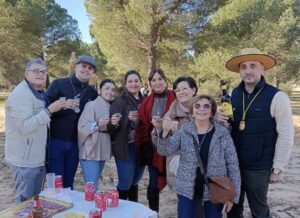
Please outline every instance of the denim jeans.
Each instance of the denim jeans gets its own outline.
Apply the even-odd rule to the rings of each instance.
[[[152,166],[153,165],[148,165],[149,177],[149,184],[148,186],[152,188],[157,188],[158,179],[159,173],[158,169]]]
[[[84,181],[85,183],[89,182],[93,182],[95,186],[96,190],[98,190],[99,182],[100,177],[102,172],[105,165],[105,161],[103,160],[98,161],[94,160],[80,160],[80,164],[83,171]]]
[[[177,217],[180,218],[203,218],[203,210],[202,199],[200,198],[194,197],[193,200],[190,199],[181,195],[177,195],[178,200],[177,209]]]
[[[35,195],[39,194],[41,192],[42,188],[42,183],[45,177],[45,173],[46,171],[44,166],[36,167],[32,168],[24,167],[19,167],[9,164],[9,165],[13,180],[16,190],[16,203],[18,204],[31,198]]]
[[[238,204],[233,206],[232,210],[228,214],[228,218],[243,218],[243,211],[244,207],[243,206],[245,197],[245,193],[246,194],[251,212],[253,218],[269,218],[271,217],[269,209],[267,202],[267,195],[268,191],[269,183],[270,170],[241,170],[241,178],[242,182],[240,199]]]
[[[118,177],[118,183],[117,188],[121,190],[129,190],[132,185],[137,185],[143,175],[145,167],[144,166],[140,166],[138,160],[137,155],[137,151],[134,144],[130,143],[128,148],[129,152],[129,160],[127,160],[115,159],[117,169]]]
[[[47,172],[50,173],[54,173],[57,175],[62,175],[63,177],[63,186],[64,188],[71,187],[72,190],[73,188],[74,178],[75,176],[79,160],[79,151],[78,147],[77,142],[73,142],[65,141],[59,139],[51,138],[49,147],[48,152],[48,157],[49,163],[47,168]]]
[[[223,216],[222,214],[223,204],[214,204],[209,201],[205,201],[204,204],[204,210],[205,218],[222,218]]]
[[[195,197],[192,200],[181,195],[177,195],[178,199],[177,211],[178,213],[178,218],[204,218],[202,217],[209,218],[221,218],[223,217],[222,212],[223,204],[214,204],[209,201],[205,201],[203,207],[202,203],[202,199]]]

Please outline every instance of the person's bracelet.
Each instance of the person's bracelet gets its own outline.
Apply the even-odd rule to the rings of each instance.
[[[50,118],[52,115],[52,114],[49,109],[50,108],[45,108],[45,111]]]

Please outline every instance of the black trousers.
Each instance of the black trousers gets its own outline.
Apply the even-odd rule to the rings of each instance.
[[[270,170],[241,170],[241,178],[242,182],[240,199],[238,204],[233,206],[232,210],[228,213],[227,218],[243,218],[244,202],[245,196],[246,194],[247,198],[251,212],[253,218],[271,218],[269,207],[267,201],[267,195],[269,186],[269,182]]]

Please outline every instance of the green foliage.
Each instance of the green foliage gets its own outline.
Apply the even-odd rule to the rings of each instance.
[[[225,64],[239,49],[247,47],[257,47],[262,51],[275,57],[278,62],[276,67],[266,72],[265,76],[270,82],[275,81],[283,88],[285,83],[299,81],[300,75],[300,60],[299,56],[300,46],[300,5],[298,0],[216,0],[210,1],[178,0],[174,1],[166,0],[85,0],[85,5],[92,20],[91,29],[95,42],[89,45],[81,42],[77,22],[67,12],[52,0],[0,0],[0,81],[2,85],[16,84],[23,76],[23,68],[26,61],[33,57],[39,57],[46,53],[45,59],[49,67],[50,77],[55,78],[68,74],[68,63],[71,52],[75,51],[77,56],[83,54],[89,54],[95,57],[99,65],[96,80],[102,79],[107,77],[112,78],[120,85],[123,79],[123,74],[130,69],[135,69],[141,72],[144,82],[150,70],[157,67],[161,68],[166,72],[170,85],[179,75],[190,75],[194,77],[203,90],[211,89],[211,93],[217,93],[219,89],[218,85],[220,79],[230,80],[233,84],[237,84],[240,79],[238,74],[230,72],[225,69]]]
[[[195,59],[195,66],[190,67],[195,72],[195,68],[201,69],[201,73],[198,76],[198,80],[208,80],[214,77],[226,77],[226,73],[233,75],[225,69],[224,65],[229,58],[235,55],[236,50],[247,47],[257,47],[262,51],[273,56],[277,59],[277,66],[271,70],[267,71],[265,75],[271,83],[274,79],[285,84],[285,82],[299,78],[299,69],[300,65],[299,52],[299,44],[300,6],[296,1],[290,0],[268,0],[264,1],[254,0],[233,0],[222,7],[212,16],[210,21],[206,27],[198,34],[195,46],[198,55]],[[216,54],[225,53],[222,59]],[[217,60],[221,60],[222,64],[218,64]],[[219,73],[214,75],[214,71]]]
[[[84,53],[87,54],[92,53],[100,60],[100,53],[96,54],[99,50],[96,49],[97,45],[88,45],[80,41],[80,33],[77,22],[68,14],[66,9],[61,8],[54,0],[0,0],[0,79],[1,83],[8,87],[11,84],[17,84],[23,77],[24,66],[27,61],[34,57],[39,57],[44,58],[48,65],[50,76],[55,78],[68,74],[68,62],[72,51],[79,55]],[[101,60],[100,69],[105,64],[105,60]]]
[[[228,79],[236,83],[240,80],[238,74],[230,73],[224,67],[226,61],[235,54],[237,50],[246,47],[256,47],[266,53],[273,55],[278,61],[277,67],[266,73],[266,77],[272,82],[275,77],[280,82],[285,82],[299,76],[299,21],[300,9],[295,0],[268,0],[264,1],[254,0],[213,1],[207,5],[207,1],[194,2],[190,1],[175,1],[152,0],[143,2],[136,0],[120,1],[86,0],[87,10],[93,18],[92,31],[108,61],[108,69],[113,69],[117,72],[123,72],[133,68],[141,71],[145,78],[148,72],[154,65],[163,68],[172,82],[178,75],[193,75],[200,85],[208,81],[217,81],[221,79]],[[119,79],[123,76],[118,74],[114,77]]]
[[[85,3],[88,13],[92,16],[92,32],[99,44],[101,49],[108,61],[109,68],[115,68],[117,72],[125,72],[129,69],[135,69],[140,71],[145,79],[150,70],[157,67],[168,69],[169,75],[175,75],[188,68],[181,65],[188,65],[190,58],[186,58],[192,39],[191,33],[197,31],[198,26],[212,9],[216,7],[218,1],[198,1],[180,0],[176,1],[156,0],[142,1],[138,0],[118,1],[94,0],[86,0]],[[178,62],[188,61],[183,64]],[[119,74],[116,78],[123,76]]]
[[[19,51],[30,51],[32,48],[27,42],[24,36],[25,34],[19,26],[18,24],[20,21],[19,17],[15,16],[14,8],[3,0],[1,0],[0,3],[0,62],[1,84],[8,87],[10,83],[17,83],[23,76],[20,70],[26,59],[30,58],[29,57],[28,53]]]
[[[203,53],[199,55],[194,58],[194,62],[191,66],[190,68],[192,71],[195,79],[197,79],[200,83],[200,81],[204,81],[216,79],[220,80],[221,79],[232,79],[232,78],[234,74],[228,74],[228,73],[224,67],[224,63],[226,63],[226,61],[230,59],[231,55],[231,54],[228,50],[222,49],[216,49],[208,48]]]

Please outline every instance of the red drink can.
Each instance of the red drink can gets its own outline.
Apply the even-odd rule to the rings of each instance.
[[[105,211],[107,207],[107,202],[106,193],[102,192],[99,192],[99,191],[95,193],[95,201],[96,207],[100,209],[101,211]]]
[[[63,179],[61,175],[56,175],[55,178],[55,188],[63,188]]]
[[[118,207],[119,198],[119,194],[117,190],[115,189],[110,189],[112,190],[108,190],[106,194],[107,198],[107,206],[110,207]]]
[[[102,211],[98,208],[94,208],[96,209],[91,209],[89,214],[89,218],[102,218]]]
[[[94,199],[95,191],[95,187],[93,182],[87,182],[87,184],[86,182],[84,186],[85,194],[85,200],[88,201],[93,201]]]

